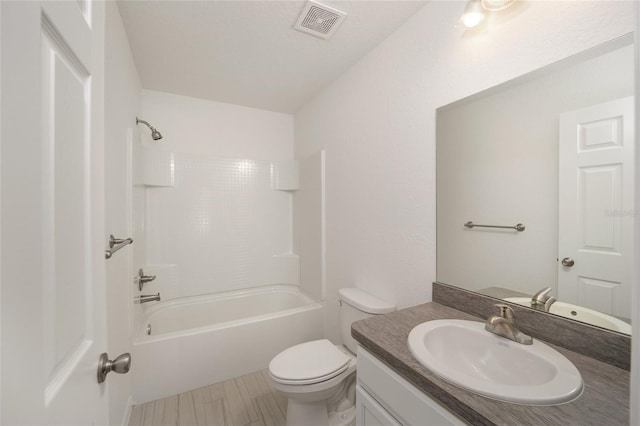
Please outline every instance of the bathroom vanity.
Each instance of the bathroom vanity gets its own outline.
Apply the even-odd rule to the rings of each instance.
[[[419,324],[436,319],[460,319],[483,322],[486,318],[477,317],[435,302],[432,302],[353,323],[352,334],[361,346],[358,353],[358,383],[357,422],[358,426],[387,425],[459,425],[463,424],[484,425],[514,424],[525,425],[568,424],[593,425],[626,425],[629,421],[629,372],[624,369],[566,349],[557,345],[549,344],[567,358],[577,367],[584,381],[584,390],[581,396],[565,404],[550,406],[519,405],[495,400],[467,391],[445,381],[418,363],[409,351],[407,340],[410,331]]]
[[[361,346],[358,351],[358,384],[356,388],[357,420],[357,426],[399,426],[403,424],[414,425],[464,425],[465,423],[403,378]]]

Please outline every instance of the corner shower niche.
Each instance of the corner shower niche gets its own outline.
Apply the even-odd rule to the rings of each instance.
[[[299,163],[293,160],[273,161],[221,157],[188,153],[163,151],[155,147],[140,147],[134,153],[135,185],[144,191],[143,214],[138,214],[142,219],[145,239],[144,272],[158,277],[155,281],[145,285],[144,294],[160,292],[163,300],[279,284],[300,285],[300,258],[293,250],[293,228],[292,195],[299,187]]]

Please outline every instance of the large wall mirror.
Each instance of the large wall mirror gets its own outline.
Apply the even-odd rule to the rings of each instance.
[[[631,286],[633,281],[634,171],[634,67],[633,38],[629,35],[441,108],[437,112],[437,281],[630,335]]]

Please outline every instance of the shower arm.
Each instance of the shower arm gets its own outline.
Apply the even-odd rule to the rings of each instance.
[[[145,125],[151,130],[151,135],[153,140],[156,141],[162,139],[162,135],[158,130],[145,120],[140,119],[136,116],[136,124],[137,126],[140,122],[141,123]]]
[[[136,125],[140,123],[144,124],[152,130],[152,131],[156,129],[145,120],[141,119],[140,120],[137,116],[136,118]]]

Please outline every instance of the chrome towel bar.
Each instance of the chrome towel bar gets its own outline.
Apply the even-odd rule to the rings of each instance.
[[[519,223],[514,226],[509,226],[487,225],[483,225],[475,224],[471,221],[468,222],[463,225],[468,228],[481,227],[491,228],[512,229],[517,230],[515,231],[521,232],[525,230],[525,226],[521,223]]]
[[[115,238],[113,235],[110,235],[109,242],[109,246],[110,248],[105,251],[105,258],[110,259],[115,252],[116,252],[127,245],[134,243],[132,238],[120,239]]]

